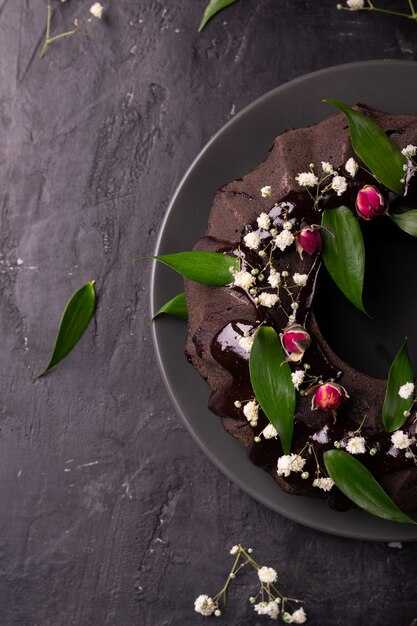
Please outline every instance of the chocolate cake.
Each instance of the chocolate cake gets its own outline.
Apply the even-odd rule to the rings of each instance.
[[[291,297],[284,289],[280,302],[270,307],[261,306],[258,298],[252,296],[249,290],[234,286],[212,287],[185,280],[185,287],[189,316],[186,356],[212,389],[209,408],[222,419],[223,427],[246,447],[250,460],[270,473],[287,493],[327,498],[330,506],[340,511],[351,505],[335,486],[328,492],[313,486],[316,462],[322,463],[322,453],[359,431],[372,453],[362,454],[360,459],[401,509],[408,510],[417,507],[417,465],[393,445],[390,434],[385,432],[381,416],[387,380],[377,379],[355,369],[341,359],[326,342],[317,323],[314,308],[314,295],[322,260],[319,250],[301,257],[294,245],[275,248],[272,257],[273,273],[307,276],[305,285],[291,284]],[[346,174],[346,163],[355,155],[352,149],[346,117],[340,113],[308,128],[289,130],[278,136],[265,161],[243,178],[226,185],[217,192],[210,215],[206,235],[196,243],[195,250],[232,253],[238,250],[243,258],[243,270],[262,272],[263,262],[256,250],[245,244],[249,233],[266,236],[257,221],[261,214],[269,217],[269,226],[278,231],[288,226],[292,234],[320,223],[323,209],[345,205],[354,211],[358,191],[368,185],[375,185],[375,180],[362,167],[354,177]],[[309,367],[308,374],[315,375],[318,381],[334,381],[343,395],[346,389],[349,398],[343,397],[335,419],[333,413],[322,409],[312,410],[311,396],[298,394],[291,453],[305,451],[306,461],[302,472],[277,473],[277,460],[284,454],[278,437],[266,438],[262,434],[269,423],[262,410],[252,424],[242,410],[242,404],[254,396],[249,377],[249,353],[241,339],[266,320],[279,333],[293,323],[304,327],[312,339],[304,358]],[[299,172],[309,171],[311,162],[320,170],[322,162],[330,163],[334,174],[345,177],[347,185],[336,193],[333,189],[325,191],[318,211],[307,189],[296,182]],[[386,114],[358,104],[356,109],[373,118],[400,148],[417,142],[417,117]],[[378,187],[388,203],[415,208],[417,203],[414,175],[406,182],[404,198],[399,199],[378,183]],[[413,438],[416,429],[412,415],[402,429]],[[294,301],[293,317],[285,313]],[[290,363],[293,371],[298,370],[297,363]],[[261,194],[266,185],[272,187]]]

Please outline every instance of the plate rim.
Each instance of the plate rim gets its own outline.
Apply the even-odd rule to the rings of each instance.
[[[233,474],[218,456],[212,453],[205,443],[198,435],[187,418],[175,394],[167,374],[158,340],[157,324],[152,324],[151,330],[152,340],[158,366],[164,384],[175,410],[185,425],[192,438],[212,463],[219,470],[234,484],[241,490],[273,512],[301,525],[329,535],[356,540],[363,540],[377,542],[391,542],[395,541],[408,542],[417,541],[417,532],[415,537],[404,537],[399,531],[397,539],[393,534],[380,532],[378,538],[363,532],[356,534],[343,529],[329,528],[322,524],[307,520],[297,513],[278,510],[261,493],[257,493],[251,486],[243,485]],[[367,60],[333,65],[304,74],[283,83],[266,92],[248,104],[220,127],[197,154],[185,171],[173,193],[162,220],[154,247],[154,256],[159,254],[167,223],[175,206],[178,197],[181,193],[192,171],[220,136],[247,114],[264,102],[274,97],[282,91],[315,77],[365,66],[370,68],[378,66],[387,67],[395,66],[400,67],[417,67],[417,61],[395,59]],[[153,261],[150,278],[150,314],[152,319],[157,310],[156,297],[156,283],[157,261]]]

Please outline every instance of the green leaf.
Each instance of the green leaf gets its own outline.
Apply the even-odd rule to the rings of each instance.
[[[358,506],[372,515],[388,520],[403,523],[415,524],[417,523],[399,509],[364,465],[347,452],[340,450],[329,450],[324,453],[324,461],[326,469],[330,477],[343,494]]]
[[[96,296],[94,288],[95,281],[91,281],[74,293],[68,302],[62,316],[51,358],[49,363],[42,373],[38,377],[38,378],[44,375],[68,354],[78,342],[86,329],[94,312],[96,303]]]
[[[409,410],[413,402],[413,398],[407,399],[401,398],[398,392],[401,386],[408,382],[414,382],[414,377],[413,370],[407,350],[407,340],[405,340],[391,365],[389,372],[386,392],[382,412],[382,418],[386,432],[392,432],[398,429],[405,423],[408,418],[404,416],[404,412]]]
[[[295,389],[291,377],[291,370],[285,358],[278,335],[272,327],[260,326],[255,336],[250,355],[250,377],[255,396],[263,411],[269,420],[277,430],[285,454],[290,453],[293,428],[293,420],[296,403]]]
[[[417,237],[417,210],[411,210],[398,214],[390,214],[389,216],[394,223],[401,229],[412,236]]]
[[[220,11],[225,8],[236,2],[238,0],[210,0],[210,1],[206,8],[201,21],[198,31],[201,32],[209,20]]]
[[[362,301],[362,295],[365,265],[365,248],[362,233],[358,221],[350,209],[344,206],[333,209],[327,209],[323,212],[322,221],[323,228],[321,232],[323,240],[323,246],[322,255],[325,266],[335,283],[344,294],[357,308],[366,313]]]
[[[176,296],[165,303],[155,314],[152,319],[155,319],[162,314],[166,314],[175,317],[186,320],[188,319],[188,311],[184,293],[182,292]]]
[[[191,251],[190,251],[144,258],[152,258],[158,260],[183,276],[193,281],[208,285],[218,286],[230,284],[233,280],[230,268],[232,267],[238,272],[240,264],[238,257],[213,252]],[[138,259],[139,262],[144,259]]]
[[[347,117],[349,124],[350,137],[353,149],[357,155],[364,163],[378,181],[399,195],[403,195],[403,183],[399,182],[404,178],[403,166],[405,162],[405,158],[398,147],[392,142],[382,128],[369,117],[351,108],[338,100],[327,99],[323,101],[331,104],[343,111]]]

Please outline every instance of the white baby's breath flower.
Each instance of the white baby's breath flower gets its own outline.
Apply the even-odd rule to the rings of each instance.
[[[267,602],[263,601],[254,605],[254,611],[260,615],[266,615],[270,616],[272,620],[277,620],[279,613],[279,609],[278,605],[274,602]]]
[[[320,478],[316,478],[313,482],[313,487],[316,487],[326,492],[331,490],[334,484],[334,483],[331,478],[326,477],[322,477]]]
[[[307,616],[305,612],[303,607],[301,607],[291,614],[291,623],[298,624],[302,624],[306,622],[307,620]]]
[[[359,436],[357,436],[349,439],[346,445],[346,449],[349,453],[354,455],[358,454],[362,454],[366,452],[365,439]]]
[[[267,213],[263,212],[257,219],[257,223],[259,228],[266,230],[268,230],[270,226],[271,222],[270,218]]]
[[[259,294],[259,301],[258,299],[259,304],[265,307],[270,308],[274,306],[279,301],[279,297],[275,294],[272,294],[264,292]]]
[[[278,433],[274,426],[272,424],[268,424],[264,429],[262,432],[262,436],[263,435],[265,439],[269,439],[276,438]]]
[[[264,566],[258,570],[258,574],[259,580],[263,583],[270,584],[274,583],[277,579],[277,574],[276,570],[270,567]]]
[[[306,285],[308,279],[308,275],[307,274],[303,274],[295,273],[293,276],[293,282],[298,286],[302,286],[302,287]]]
[[[243,409],[243,412],[247,419],[251,424],[252,425],[256,425],[258,419],[259,405],[253,400],[246,403]]]
[[[319,181],[317,177],[314,173],[310,172],[302,172],[304,173],[299,173],[295,178],[299,185],[305,187],[313,187],[317,185]]]
[[[235,271],[233,274],[234,282],[234,286],[239,287],[247,291],[254,285],[256,281],[256,277],[249,272],[245,271]]]
[[[96,18],[101,19],[104,9],[104,8],[99,2],[95,2],[90,8],[89,12]]]
[[[345,168],[348,173],[354,178],[358,170],[359,166],[358,164],[352,156],[351,158],[349,158],[345,165]]]
[[[303,370],[297,370],[291,374],[292,381],[295,388],[296,389],[298,390],[304,379],[305,375],[305,371]]]
[[[409,399],[413,393],[414,391],[414,383],[412,382],[408,382],[403,385],[400,388],[398,392],[399,396],[404,399]]]
[[[259,235],[255,232],[249,232],[243,239],[244,243],[247,247],[251,249],[256,250],[259,248],[260,242],[261,240]]]
[[[289,221],[287,221],[283,223],[283,228],[286,230],[291,230],[293,226],[293,224]]]
[[[416,156],[417,152],[417,146],[415,146],[411,144],[409,144],[403,149],[401,151],[404,156],[408,158],[412,158],[412,157]]]
[[[324,161],[321,162],[321,163],[323,174],[334,174],[335,172],[333,167],[331,163]]]
[[[204,616],[209,616],[213,614],[216,609],[216,605],[211,597],[204,594],[198,596],[194,603],[195,611],[200,614]]]
[[[277,466],[277,470],[278,476],[288,477],[291,472],[301,472],[305,464],[305,459],[298,455],[293,453],[289,455],[284,455],[278,458]]]
[[[230,550],[230,554],[232,555],[236,555],[239,551],[239,547],[238,545],[234,545]]]
[[[413,443],[413,439],[412,439],[402,430],[396,430],[391,436],[391,441],[396,448],[401,449],[405,449],[409,447]]]
[[[281,274],[274,269],[270,269],[270,274],[268,278],[268,282],[272,288],[278,288],[280,284],[281,278]]]
[[[364,8],[365,4],[365,0],[347,0],[347,6],[352,10],[359,10]]]
[[[261,194],[263,198],[271,197],[272,193],[272,187],[268,185],[261,188]]]
[[[249,353],[251,351],[253,344],[254,340],[254,336],[240,336],[238,339],[239,346],[245,351]]]
[[[292,233],[288,230],[284,229],[276,236],[275,241],[275,247],[279,248],[280,251],[283,251],[294,242],[294,237]]]
[[[342,176],[337,175],[333,177],[331,185],[332,188],[337,194],[339,196],[343,195],[347,188],[347,183],[346,178]]]

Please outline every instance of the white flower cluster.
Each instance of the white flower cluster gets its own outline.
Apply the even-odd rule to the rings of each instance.
[[[266,198],[271,197],[272,193],[272,187],[268,185],[267,185],[261,188],[261,194],[263,198]]]
[[[89,11],[92,16],[98,19],[101,19],[104,9],[104,8],[98,1],[91,6]]]
[[[346,4],[350,9],[355,11],[363,9],[365,5],[365,0],[347,0]]]
[[[413,382],[407,382],[401,386],[398,392],[399,396],[404,399],[408,399],[412,396],[414,392],[415,386]]]
[[[296,390],[299,390],[300,385],[303,383],[305,376],[305,371],[300,369],[295,371],[291,374],[291,378],[294,386]]]
[[[366,451],[365,439],[361,436],[355,436],[350,438],[346,444],[346,451],[353,455],[364,454]]]
[[[277,620],[279,613],[279,605],[274,601],[265,602],[267,601],[263,601],[254,605],[254,609],[257,614],[262,615],[267,615],[273,620]]]
[[[258,571],[258,575],[259,579],[262,583],[269,584],[276,582],[277,578],[277,574],[276,570],[270,567],[264,566],[262,566]]]
[[[313,483],[313,487],[316,487],[326,492],[330,491],[333,487],[334,483],[331,478],[327,477],[319,477],[314,479]]]
[[[213,614],[217,608],[215,603],[212,598],[205,594],[201,594],[203,595],[199,595],[195,601],[194,606],[196,612],[204,616],[209,616]]]
[[[303,287],[306,285],[308,279],[308,275],[306,274],[304,274],[294,273],[293,277],[293,281],[295,285]]]
[[[396,430],[391,436],[391,442],[396,448],[401,450],[409,448],[415,441],[414,439],[409,437],[409,435],[402,430]]]
[[[237,271],[231,266],[230,270],[233,276],[233,283],[235,287],[241,288],[247,291],[256,283],[256,277],[249,272],[245,271]]]
[[[278,476],[288,477],[291,472],[302,472],[303,469],[306,462],[304,458],[296,454],[292,453],[288,455],[284,455],[278,458],[277,467],[277,472]]]
[[[279,288],[279,286],[281,282],[281,274],[278,272],[273,268],[270,268],[270,273],[268,278],[268,282],[272,288]]]
[[[282,614],[282,618],[285,623],[296,624],[304,624],[307,620],[307,616],[305,612],[303,607],[301,607],[295,611],[291,614],[285,612]]]
[[[417,155],[417,146],[415,146],[411,144],[410,144],[401,150],[401,151],[404,156],[410,159]]]
[[[347,190],[347,183],[346,178],[337,174],[332,165],[328,162],[322,161],[321,164],[323,175],[319,180],[318,176],[313,171],[313,164],[310,165],[311,171],[299,173],[295,178],[299,185],[303,187],[312,188],[321,185],[329,176],[333,177],[329,185],[326,185],[324,191],[334,190],[339,197]]]
[[[258,303],[263,306],[267,308],[270,308],[274,306],[278,303],[279,299],[278,295],[265,292],[259,294],[258,299]]]
[[[278,434],[276,429],[275,428],[272,424],[268,424],[263,430],[261,434],[262,434],[265,439],[269,439],[276,438]]]
[[[359,168],[358,164],[353,157],[352,157],[347,160],[347,161],[345,165],[345,168],[348,173],[351,177],[355,177],[357,172]]]
[[[258,233],[254,232],[249,232],[251,233],[246,234],[243,239],[245,246],[249,248],[249,249],[256,250],[259,248],[261,241],[260,235]]]
[[[259,406],[255,400],[251,400],[245,404],[243,408],[243,412],[248,421],[252,427],[256,426],[258,422],[259,412]]]

